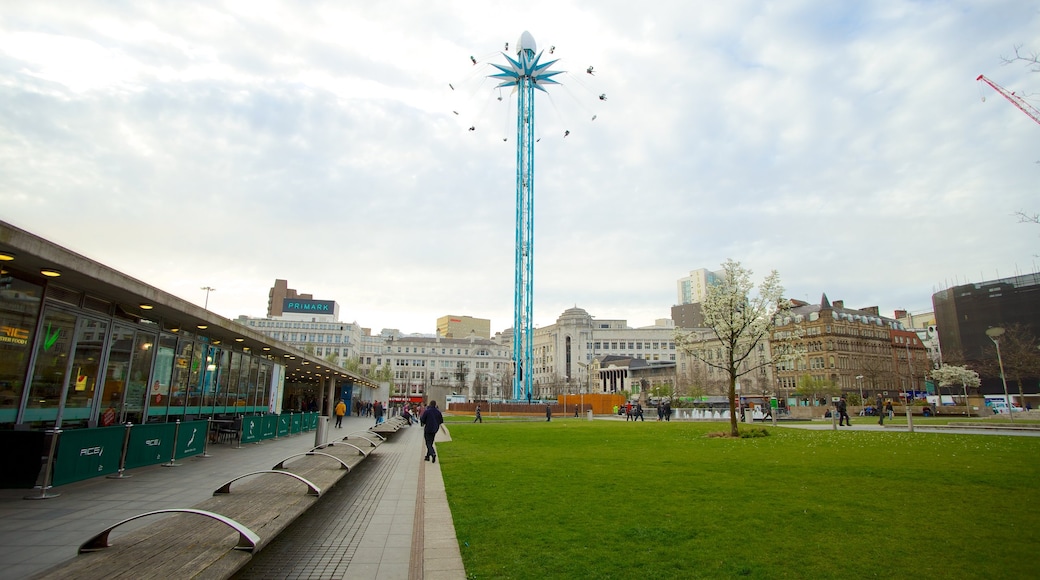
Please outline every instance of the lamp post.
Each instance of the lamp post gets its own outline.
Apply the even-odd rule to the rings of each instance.
[[[208,299],[209,293],[216,290],[217,289],[209,286],[205,286],[200,288],[200,289],[205,291],[206,292],[204,305],[204,309],[208,310]]]
[[[856,375],[855,378],[857,381],[860,395],[861,405],[864,405],[864,395],[862,385],[862,379],[865,377],[862,375]]]
[[[1004,369],[1002,364],[1002,360],[999,341],[999,337],[1005,333],[1005,329],[1001,327],[991,327],[985,331],[987,335],[995,345],[998,358],[998,364],[1004,392],[1005,396],[1005,402],[1010,420],[1014,423],[1013,407],[1009,397]]]

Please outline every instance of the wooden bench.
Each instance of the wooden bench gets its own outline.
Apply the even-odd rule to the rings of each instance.
[[[190,508],[176,508],[144,513],[116,524],[88,539],[80,548],[80,555],[37,576],[45,579],[184,578],[200,575],[209,578],[228,578],[245,565],[252,556],[319,500],[321,495],[333,486],[362,461],[384,440],[378,435],[358,433],[283,459],[270,469],[241,475],[216,488],[213,497]],[[110,532],[126,522],[165,515],[157,521],[109,541]]]
[[[385,421],[371,428],[370,431],[375,433],[382,434],[382,435],[395,433],[404,427],[408,425],[407,421],[402,417],[396,416]]]

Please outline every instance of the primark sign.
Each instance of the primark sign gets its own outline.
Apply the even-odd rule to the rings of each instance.
[[[283,313],[320,314],[324,314],[333,315],[335,302],[324,300],[306,300],[287,298],[283,300],[283,305],[282,309]]]

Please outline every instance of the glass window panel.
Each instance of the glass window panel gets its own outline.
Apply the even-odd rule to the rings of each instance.
[[[42,292],[42,286],[15,278],[8,272],[0,276],[0,423],[14,423],[25,386],[25,379],[31,354],[32,342],[31,338],[36,326]]]
[[[127,384],[127,389],[124,404],[126,410],[122,421],[137,424],[142,422],[145,405],[148,394],[148,382],[152,369],[153,349],[156,338],[154,334],[138,331],[135,337],[133,350],[131,354],[131,364]]]
[[[122,325],[115,325],[109,349],[101,402],[97,422],[99,426],[110,426],[122,421],[123,409],[123,402],[129,371],[134,334],[133,329]]]
[[[32,423],[39,421],[54,423],[57,418],[57,410],[60,405],[66,374],[69,368],[76,327],[76,316],[62,311],[47,308],[42,327],[42,334],[36,342],[36,357],[23,422]],[[89,377],[90,383],[89,389],[92,393],[97,376],[96,372]],[[85,381],[84,389],[88,388]]]
[[[153,380],[149,396],[148,409],[149,420],[164,418],[167,412],[167,407],[170,403],[170,387],[174,370],[177,340],[175,336],[165,334],[160,337],[154,365]]]

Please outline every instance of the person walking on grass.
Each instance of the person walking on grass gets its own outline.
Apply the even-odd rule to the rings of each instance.
[[[846,400],[843,395],[836,404],[836,409],[838,413],[839,417],[839,426],[842,426],[844,421],[844,426],[851,426],[850,418],[847,412],[847,404]]]
[[[477,422],[482,423],[482,418],[480,405],[479,404],[476,406],[475,413],[475,417],[474,422],[476,423]]]
[[[443,417],[440,411],[437,407],[436,401],[431,400],[420,418],[420,422],[424,427],[424,437],[427,449],[426,455],[423,461],[430,461],[436,464],[436,452],[434,448],[434,440],[443,422]]]
[[[551,421],[552,411],[551,407],[549,403],[546,403],[545,411],[546,417],[547,422]]]

